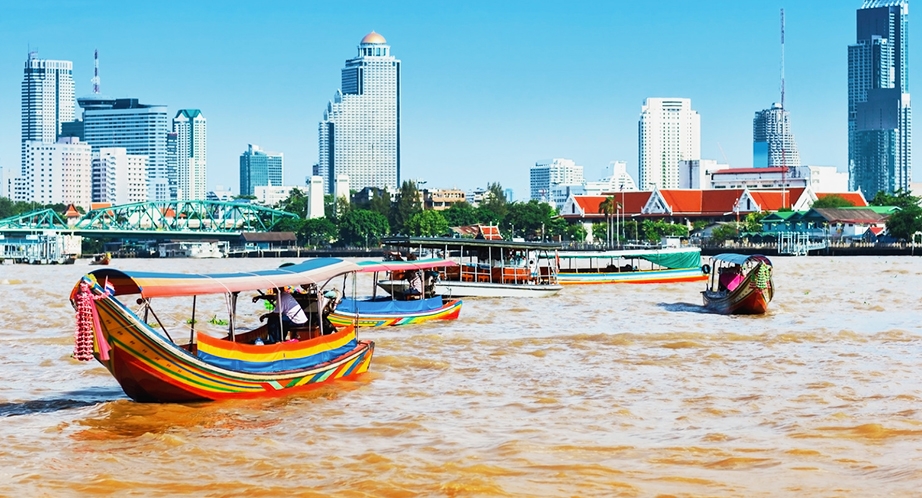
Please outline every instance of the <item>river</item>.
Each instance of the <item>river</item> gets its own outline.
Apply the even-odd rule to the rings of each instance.
[[[71,360],[74,321],[67,295],[82,274],[93,269],[83,260],[72,266],[0,265],[0,496],[174,495],[227,496],[758,496],[917,496],[922,485],[922,259],[908,257],[774,258],[776,294],[767,316],[725,317],[701,312],[701,282],[665,285],[602,285],[565,288],[557,297],[540,299],[467,299],[458,321],[362,332],[378,345],[369,372],[356,381],[335,383],[306,394],[278,399],[184,405],[133,403],[99,363]],[[274,268],[283,260],[136,260],[113,260],[113,267],[135,270],[213,272]],[[157,312],[178,324],[188,312],[188,301],[161,303]],[[200,304],[202,318],[220,310]]]

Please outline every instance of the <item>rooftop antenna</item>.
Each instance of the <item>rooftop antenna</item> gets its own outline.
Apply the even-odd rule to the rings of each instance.
[[[94,49],[94,76],[91,81],[93,85],[93,94],[97,96],[100,92],[99,84],[100,84],[99,74],[98,55],[98,49]]]
[[[780,86],[781,94],[781,144],[782,178],[782,209],[786,208],[786,176],[787,170],[785,149],[786,139],[785,102],[785,21],[784,10],[782,7],[780,11],[781,19],[781,87]]]

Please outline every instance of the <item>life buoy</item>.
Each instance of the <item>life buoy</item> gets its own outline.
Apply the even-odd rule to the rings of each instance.
[[[711,269],[710,265],[706,264],[705,264],[701,267],[701,272],[702,270],[703,274],[709,275],[711,271]]]

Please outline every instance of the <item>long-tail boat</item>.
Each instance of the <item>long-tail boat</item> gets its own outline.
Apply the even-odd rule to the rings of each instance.
[[[434,286],[444,275],[445,268],[457,267],[457,263],[451,260],[432,258],[409,261],[367,261],[359,263],[360,271],[373,274],[373,296],[363,299],[342,299],[333,312],[329,314],[329,319],[334,325],[367,327],[411,325],[434,320],[449,320],[458,319],[463,301],[438,295]],[[421,289],[412,289],[410,275],[418,273],[417,278],[421,285]],[[376,295],[379,287],[390,294],[386,296]],[[383,272],[386,278],[382,279],[378,278]]]
[[[558,283],[565,285],[577,284],[644,283],[670,283],[706,280],[707,276],[702,267],[699,247],[682,247],[680,248],[642,249],[630,249],[607,251],[567,251],[558,253]]]
[[[421,257],[431,256],[448,258],[458,262],[458,266],[446,268],[444,277],[435,283],[436,292],[444,296],[457,297],[542,297],[556,295],[562,288],[557,281],[557,270],[552,252],[560,246],[556,243],[437,237],[408,237],[398,236],[381,239],[386,250],[417,255]]]
[[[747,255],[724,253],[713,257],[711,265],[705,265],[709,273],[708,286],[702,293],[705,307],[709,310],[724,314],[764,314],[773,296],[773,266],[769,259],[762,255]]]
[[[245,273],[187,274],[131,272],[108,268],[98,269],[82,277],[71,293],[71,301],[76,311],[75,359],[88,361],[94,358],[109,370],[129,397],[139,402],[179,402],[279,396],[306,390],[339,379],[352,378],[368,370],[374,349],[373,341],[359,340],[355,327],[324,330],[323,320],[313,320],[308,328],[290,330],[291,340],[270,345],[260,345],[267,336],[268,323],[247,331],[237,330],[236,308],[239,294],[246,291],[279,290],[289,286],[324,287],[333,277],[356,272],[357,264],[334,258],[318,258],[282,268]],[[174,340],[155,313],[151,303],[157,298],[192,297],[192,315],[188,343],[180,343]],[[196,329],[195,305],[197,296],[223,295],[228,311],[226,335],[214,336]],[[134,297],[139,309],[133,312],[124,296]],[[159,327],[148,325],[151,317]]]

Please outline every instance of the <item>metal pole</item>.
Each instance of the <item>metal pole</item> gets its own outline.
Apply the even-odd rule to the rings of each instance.
[[[189,344],[191,345],[193,342],[195,330],[195,320],[196,304],[197,296],[193,295],[192,315],[190,327],[190,337]]]

